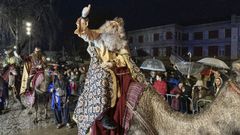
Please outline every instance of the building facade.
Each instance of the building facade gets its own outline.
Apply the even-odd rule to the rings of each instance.
[[[128,37],[130,49],[133,56],[141,56],[164,57],[168,56],[172,53],[176,53],[181,56],[186,57],[188,52],[192,53],[193,58],[211,57],[215,57],[227,60],[228,59],[237,59],[240,55],[240,17],[233,15],[230,20],[218,22],[203,24],[187,26],[183,26],[175,24],[166,25],[148,28],[131,31],[128,32]]]

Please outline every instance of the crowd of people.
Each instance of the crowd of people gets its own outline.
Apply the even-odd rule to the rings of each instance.
[[[69,128],[71,128],[71,121],[69,105],[70,96],[80,96],[83,92],[86,77],[87,69],[86,64],[78,67],[73,67],[47,61],[40,53],[40,48],[35,48],[34,53],[30,55],[30,59],[31,66],[28,77],[26,89],[24,93],[21,92],[20,88],[17,84],[20,80],[21,76],[24,76],[24,67],[24,63],[27,63],[28,59],[21,59],[20,56],[16,55],[12,49],[10,49],[6,52],[6,56],[3,65],[2,77],[3,81],[1,81],[3,87],[0,87],[0,114],[4,110],[9,109],[8,103],[10,98],[9,95],[10,93],[15,101],[17,98],[24,108],[20,98],[20,94],[24,94],[32,90],[36,84],[32,83],[30,84],[31,80],[35,80],[34,75],[39,76],[39,71],[43,70],[47,70],[46,72],[49,80],[48,83],[47,91],[51,96],[51,107],[54,113],[58,129],[65,125]],[[212,69],[208,69],[207,74],[202,73],[201,79],[189,79],[185,77],[177,70],[173,70],[166,72],[161,72],[151,71],[148,80],[149,82],[157,92],[159,94],[167,101],[174,110],[179,111],[183,113],[192,113],[198,109],[197,102],[200,99],[213,100],[219,93],[222,85],[226,79],[221,74],[220,72]],[[12,80],[11,76],[19,76]],[[204,104],[201,104],[202,107]]]
[[[210,102],[218,95],[223,84],[226,79],[225,75],[220,72],[216,69],[210,68],[208,68],[206,69],[200,73],[198,73],[202,76],[198,78],[191,77],[193,78],[186,78],[188,77],[183,75],[176,69],[177,70],[172,70],[168,72],[161,72],[151,71],[149,77],[149,81],[155,89],[171,106],[174,110],[179,111],[185,113],[193,113],[200,108],[197,107],[202,107],[207,103],[203,103],[197,102],[201,99],[203,99]]]
[[[69,128],[71,128],[71,121],[69,105],[70,101],[70,96],[73,96],[78,97],[83,91],[84,84],[86,75],[86,71],[85,66],[82,66],[78,68],[77,67],[73,68],[69,67],[62,66],[64,67],[59,67],[59,65],[58,65],[53,64],[53,69],[50,69],[51,77],[52,75],[53,80],[49,85],[48,89],[49,91],[52,95],[51,103],[51,107],[54,111],[55,116],[57,124],[57,128],[59,128],[65,125]]]
[[[88,26],[89,21],[87,17],[90,11],[90,5],[83,9],[82,15],[76,22],[77,28],[74,33],[85,41],[89,43],[87,50],[90,55],[90,64],[78,67],[74,67],[58,64],[57,61],[52,62],[48,61],[42,54],[40,48],[36,47],[34,51],[30,56],[22,58],[13,50],[6,51],[6,57],[3,63],[2,77],[0,79],[0,109],[0,113],[9,108],[8,103],[11,95],[14,100],[18,100],[24,110],[25,108],[21,100],[21,95],[27,96],[30,108],[35,106],[37,113],[40,95],[46,97],[46,113],[48,106],[48,99],[51,99],[51,107],[55,117],[57,128],[64,126],[71,128],[71,118],[77,123],[79,135],[90,133],[93,135],[106,134],[126,134],[129,128],[130,119],[128,113],[130,109],[127,106],[130,88],[132,85],[134,90],[144,91],[150,85],[167,101],[174,110],[184,113],[194,113],[199,107],[198,101],[201,99],[212,100],[218,95],[223,84],[226,79],[217,69],[210,68],[201,73],[201,77],[196,79],[190,78],[183,75],[176,69],[165,72],[159,72],[151,71],[147,82],[144,75],[132,59],[129,50],[124,29],[124,23],[122,18],[116,18],[103,24],[99,29],[89,29]],[[70,115],[70,104],[71,96],[77,96],[78,100],[72,117]],[[134,95],[135,101],[133,102],[138,102],[135,95]],[[133,94],[140,94],[141,92]],[[201,104],[203,107],[205,104]]]
[[[16,50],[10,49],[5,52],[6,55],[3,61],[2,66],[3,68],[1,72],[0,86],[0,114],[1,114],[10,110],[12,106],[9,105],[10,102],[18,101],[21,105],[23,110],[27,107],[23,104],[21,99],[22,95],[26,96],[29,104],[30,108],[36,105],[38,101],[38,95],[43,93],[47,93],[45,101],[51,100],[51,107],[54,113],[57,125],[57,129],[65,125],[71,129],[71,119],[69,111],[69,97],[71,96],[78,97],[82,93],[85,81],[86,73],[86,65],[77,66],[58,64],[58,61],[53,62],[46,59],[42,54],[40,48],[36,47],[34,51],[30,56],[26,57],[22,57],[16,53]],[[45,90],[42,90],[40,85],[44,79]]]

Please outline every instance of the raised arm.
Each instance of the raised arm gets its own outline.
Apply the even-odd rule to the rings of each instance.
[[[97,40],[95,39],[99,38],[100,34],[97,30],[93,30],[88,28],[88,25],[89,21],[87,17],[90,11],[91,5],[88,5],[88,7],[84,7],[82,11],[82,16],[79,18],[78,18],[76,22],[77,28],[74,32],[74,34],[76,34],[80,37],[87,42]]]

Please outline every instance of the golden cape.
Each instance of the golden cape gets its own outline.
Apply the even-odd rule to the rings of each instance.
[[[29,73],[30,65],[27,63],[24,64],[24,65],[22,77],[21,83],[20,94],[22,94],[26,92],[27,87],[27,83],[29,75]]]

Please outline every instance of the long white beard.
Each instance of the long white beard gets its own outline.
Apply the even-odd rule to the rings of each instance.
[[[101,39],[105,47],[108,48],[109,51],[115,51],[120,50],[120,49],[125,47],[127,45],[127,41],[120,38],[119,35],[115,34],[108,33],[104,33],[101,35]]]

